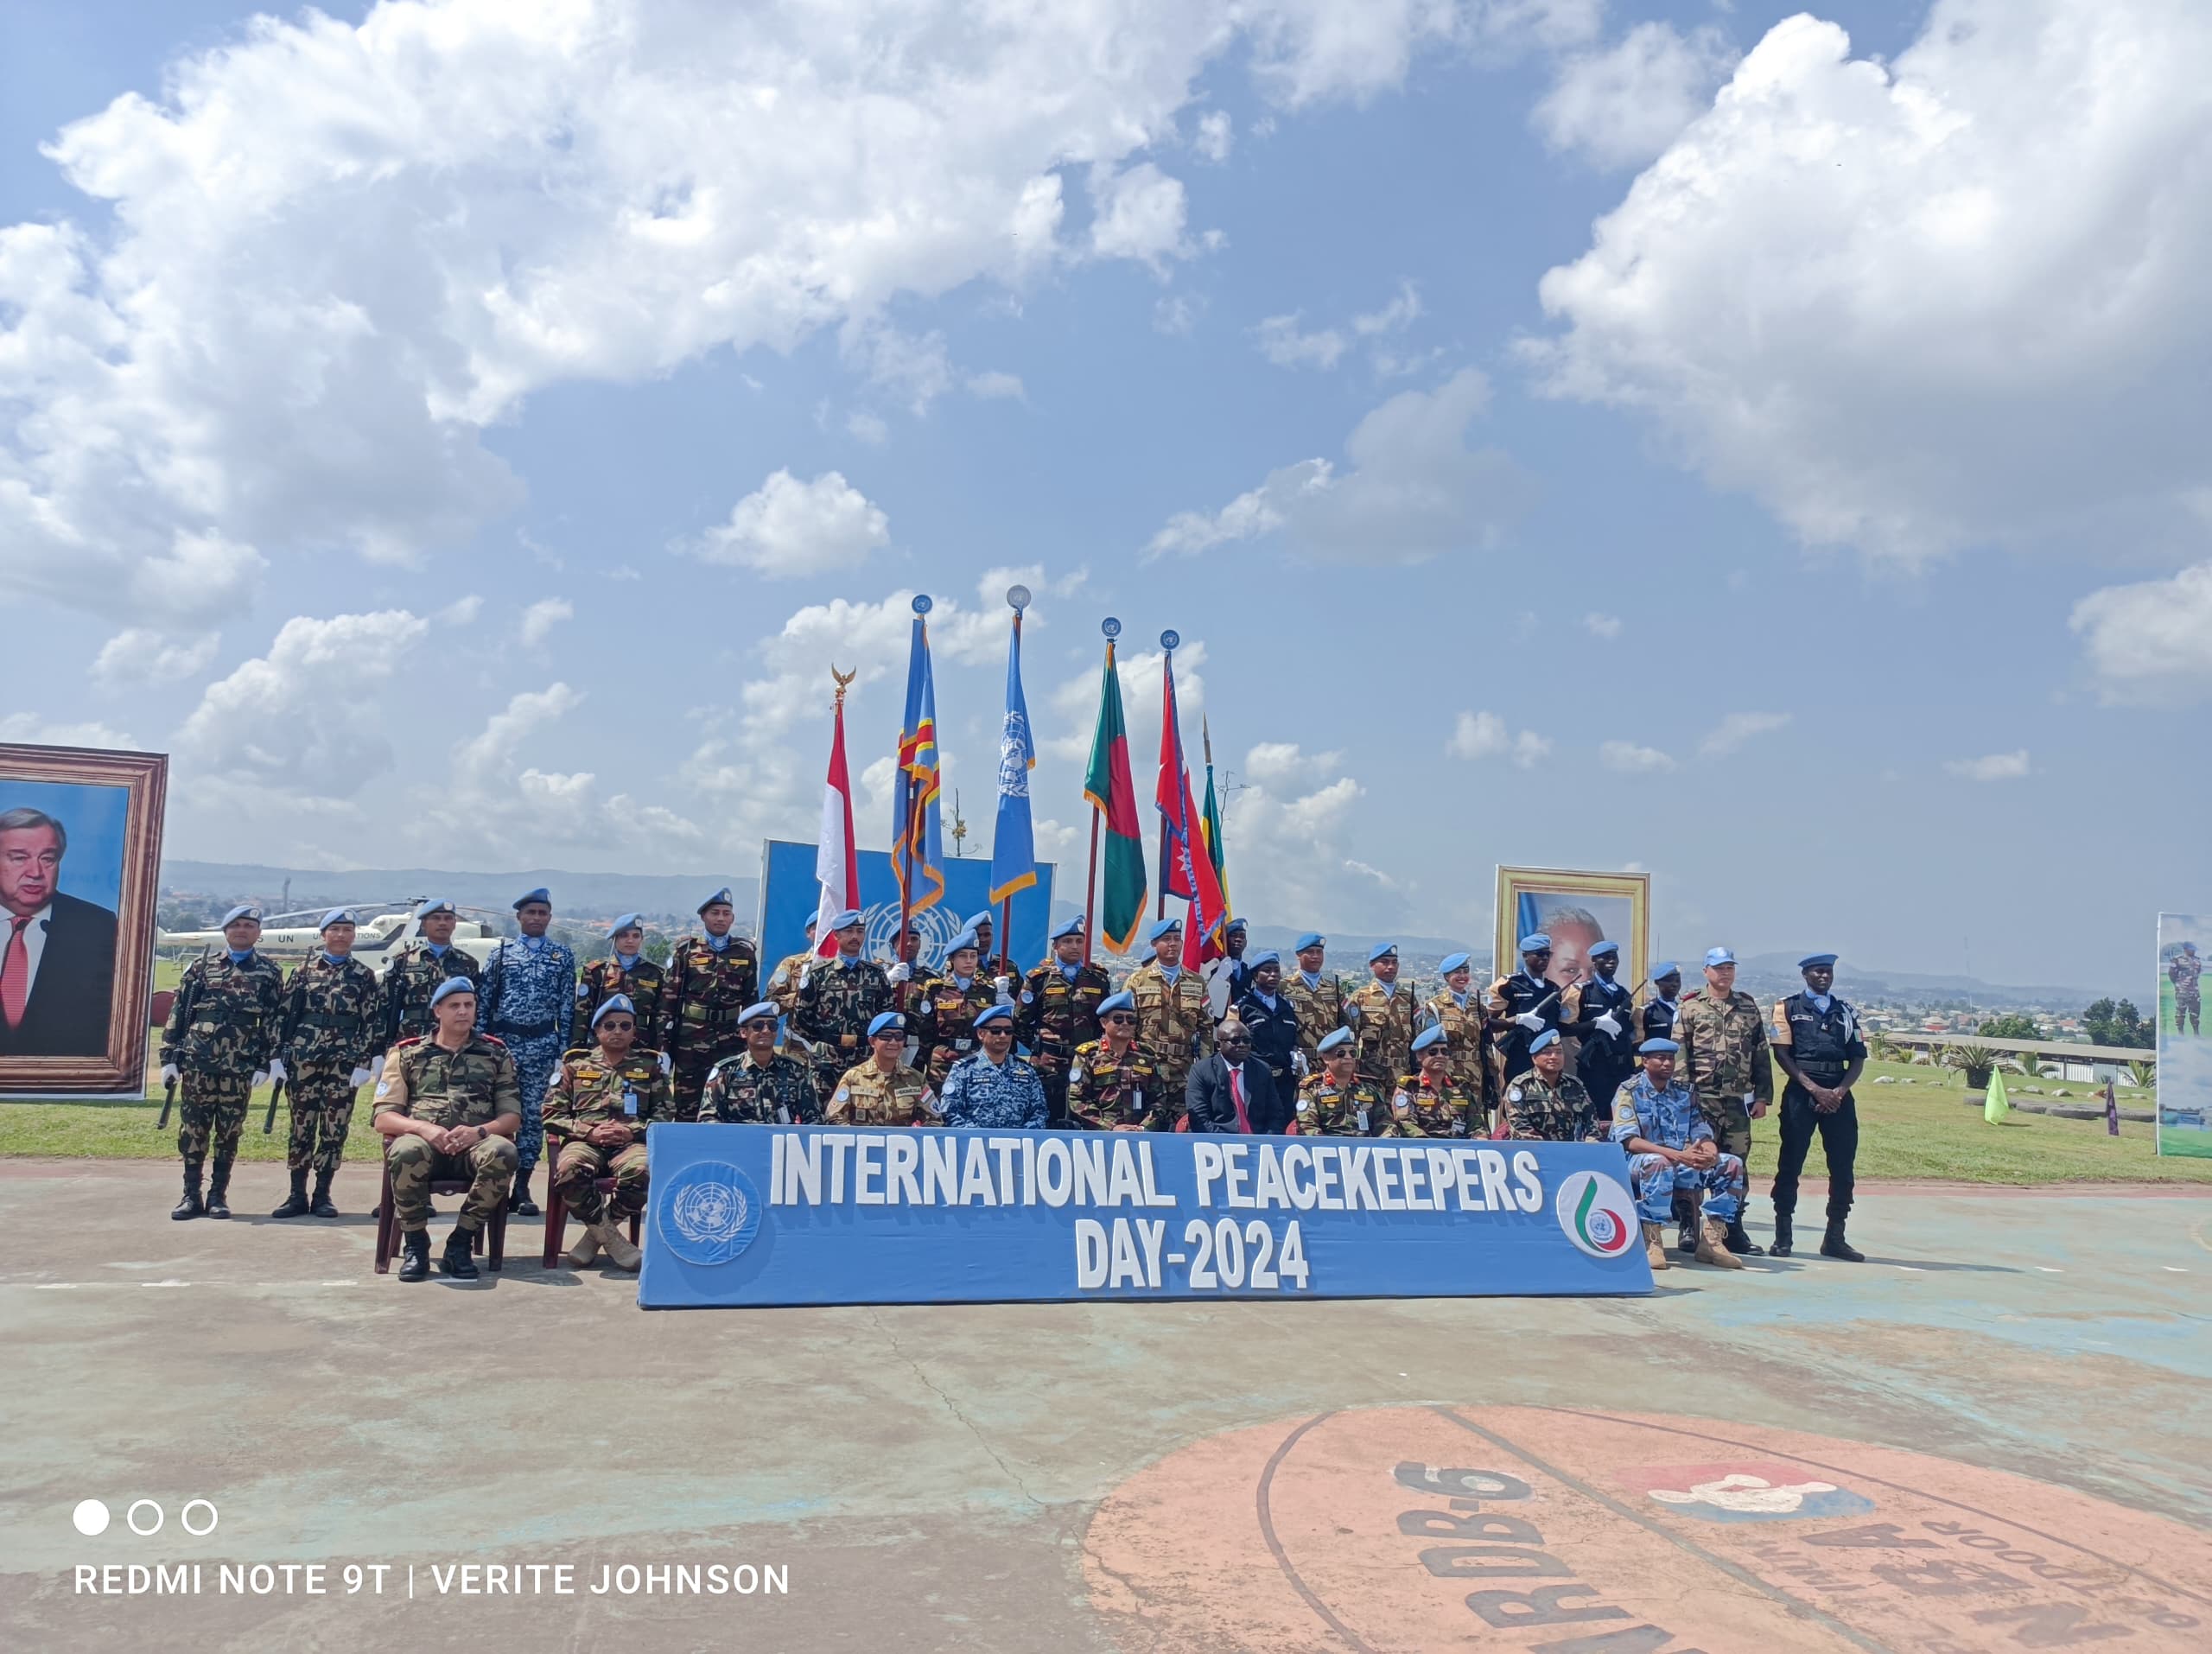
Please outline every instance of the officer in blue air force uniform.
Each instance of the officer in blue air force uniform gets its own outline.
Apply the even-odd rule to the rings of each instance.
[[[1677,1190],[1702,1194],[1702,1218],[1694,1254],[1698,1260],[1716,1267],[1739,1269],[1745,1266],[1726,1245],[1728,1226],[1739,1221],[1746,1174],[1741,1158],[1720,1151],[1712,1126],[1690,1088],[1674,1080],[1678,1044],[1670,1039],[1653,1038],[1638,1046],[1643,1072],[1617,1092],[1611,1136],[1628,1152],[1630,1174],[1649,1263],[1654,1271],[1669,1268],[1661,1232]]]
[[[1772,1195],[1775,1211],[1774,1256],[1790,1256],[1799,1179],[1814,1134],[1819,1131],[1830,1178],[1822,1256],[1855,1263],[1865,1259],[1846,1239],[1846,1223],[1853,1202],[1858,1127],[1853,1089],[1868,1057],[1854,1008],[1832,993],[1836,957],[1834,953],[1815,953],[1800,960],[1805,989],[1777,1002],[1769,1040],[1776,1060],[1788,1077],[1781,1107],[1779,1156]]]
[[[478,1029],[502,1041],[514,1059],[521,1097],[522,1123],[517,1140],[518,1166],[510,1211],[524,1218],[540,1215],[530,1187],[543,1145],[542,1112],[546,1091],[560,1065],[574,1009],[576,964],[572,951],[545,935],[552,913],[549,890],[539,887],[518,898],[512,905],[522,936],[500,941],[486,961],[479,990]]]

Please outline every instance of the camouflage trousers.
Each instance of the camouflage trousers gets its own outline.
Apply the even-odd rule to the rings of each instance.
[[[340,1165],[356,1100],[356,1091],[349,1083],[351,1069],[332,1071],[308,1070],[294,1076],[287,1091],[290,1121],[286,1157],[288,1168],[295,1172],[312,1169],[319,1174],[332,1174]]]
[[[1669,1218],[1676,1191],[1694,1195],[1702,1191],[1702,1215],[1725,1224],[1732,1224],[1739,1218],[1748,1177],[1742,1160],[1732,1154],[1721,1154],[1713,1167],[1701,1171],[1654,1154],[1641,1154],[1630,1156],[1628,1167],[1641,1221],[1662,1225]]]
[[[701,1048],[687,1048],[673,1055],[671,1072],[671,1105],[670,1114],[661,1117],[688,1123],[697,1121],[707,1077],[716,1062],[745,1050],[743,1040],[734,1034]]]
[[[573,1216],[588,1225],[609,1214],[623,1221],[643,1212],[648,1184],[646,1146],[641,1141],[612,1152],[588,1143],[571,1142],[558,1145],[553,1185]],[[594,1180],[611,1175],[615,1182],[611,1202],[603,1196]]]
[[[1748,1168],[1751,1149],[1751,1123],[1747,1106],[1738,1095],[1698,1096],[1699,1110],[1713,1129],[1719,1148],[1724,1155],[1735,1156]]]
[[[218,1163],[227,1163],[234,1158],[245,1121],[251,1093],[249,1076],[187,1073],[181,1077],[177,1147],[187,1171],[195,1174],[211,1151]]]
[[[479,1229],[489,1224],[506,1199],[518,1163],[516,1145],[504,1137],[488,1136],[460,1155],[439,1155],[423,1137],[410,1135],[391,1138],[387,1150],[395,1212],[402,1231],[412,1234],[427,1229],[433,1214],[431,1185],[434,1180],[467,1180],[470,1184],[460,1219],[462,1228]]]
[[[506,1047],[515,1062],[521,1106],[521,1123],[515,1141],[518,1156],[518,1169],[527,1173],[539,1162],[543,1139],[543,1109],[544,1096],[557,1070],[563,1048],[558,1034],[542,1040],[506,1041]]]

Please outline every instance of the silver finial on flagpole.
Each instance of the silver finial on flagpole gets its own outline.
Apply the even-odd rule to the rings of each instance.
[[[1011,608],[1018,613],[1027,608],[1032,601],[1032,593],[1025,585],[1017,584],[1009,588],[1006,595],[1007,601]]]
[[[1170,628],[1160,634],[1160,641],[1163,649],[1171,652],[1180,645],[1179,633]]]
[[[1102,633],[1109,639],[1116,639],[1121,634],[1122,624],[1117,618],[1109,616],[1102,623]]]
[[[932,608],[932,600],[926,595],[917,595],[912,602],[912,612],[918,615],[926,615]]]

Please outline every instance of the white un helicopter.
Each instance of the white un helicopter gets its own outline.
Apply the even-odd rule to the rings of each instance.
[[[346,905],[360,915],[353,953],[381,975],[391,958],[419,932],[413,913],[421,898],[403,903],[382,901]],[[302,959],[321,945],[319,922],[327,907],[319,907],[266,916],[257,949],[275,959]],[[493,926],[471,915],[493,911],[455,905],[460,913],[452,943],[483,964],[487,959],[501,937]],[[181,932],[157,931],[157,948],[163,951],[199,952],[225,945],[221,930]]]

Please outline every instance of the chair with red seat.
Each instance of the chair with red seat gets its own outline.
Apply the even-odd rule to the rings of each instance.
[[[388,1157],[384,1166],[381,1193],[377,1213],[378,1223],[375,1251],[375,1273],[389,1274],[391,1259],[398,1249],[398,1230]],[[493,1272],[502,1272],[507,1210],[503,1201],[488,1227],[477,1231],[472,1238],[472,1252],[485,1253],[488,1246],[487,1266]],[[432,1197],[467,1194],[472,1186],[467,1179],[434,1178],[429,1186]]]

